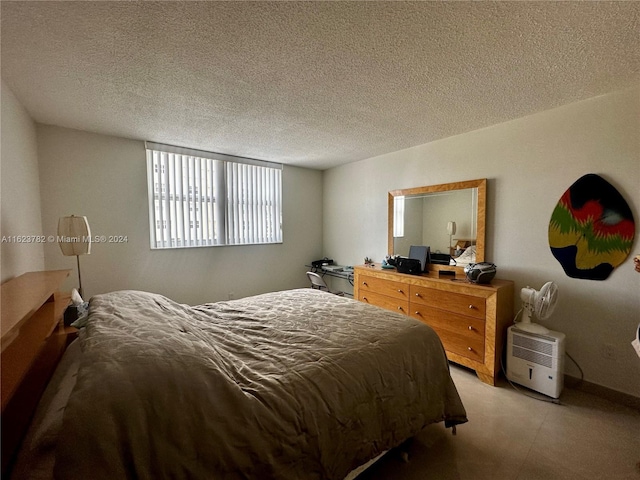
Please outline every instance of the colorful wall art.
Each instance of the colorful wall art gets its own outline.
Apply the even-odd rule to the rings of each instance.
[[[635,233],[635,223],[630,207],[620,193],[608,182],[597,174],[587,174],[580,178],[563,194],[552,213],[548,234],[551,251],[569,277],[593,280],[605,280],[615,268],[627,258],[631,250]]]

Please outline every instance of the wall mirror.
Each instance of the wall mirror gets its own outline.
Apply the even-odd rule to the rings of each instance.
[[[467,181],[390,191],[388,197],[388,254],[407,256],[411,245],[424,245],[430,247],[433,257],[429,270],[445,270],[462,272],[463,266],[448,266],[450,256],[455,257],[456,245],[458,252],[474,245],[476,252],[475,262],[485,261],[486,182],[486,178]]]

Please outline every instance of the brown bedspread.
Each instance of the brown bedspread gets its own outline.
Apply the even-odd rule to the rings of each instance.
[[[91,301],[89,322],[81,338],[82,360],[75,389],[66,407],[54,474],[61,479],[161,479],[166,478],[341,479],[352,469],[410,437],[432,422],[446,421],[448,426],[466,422],[466,413],[449,374],[447,361],[439,338],[429,327],[410,318],[355,301],[305,288],[192,307],[150,293],[127,291],[95,296]]]

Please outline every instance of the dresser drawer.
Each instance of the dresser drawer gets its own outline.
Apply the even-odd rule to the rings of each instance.
[[[438,334],[444,346],[446,351],[455,353],[475,361],[484,362],[485,328],[485,321],[441,310],[423,305],[411,304],[411,317],[424,322],[431,326]]]
[[[480,319],[485,319],[486,313],[485,301],[484,297],[479,297],[429,288],[417,285],[411,285],[410,290],[410,303],[425,305],[455,313]]]
[[[470,338],[464,335],[459,335],[452,332],[434,327],[434,329],[440,338],[446,351],[457,354],[463,357],[482,363],[484,363],[484,342]]]
[[[400,282],[363,275],[358,276],[359,286],[359,292],[373,292],[394,298],[408,301],[409,297],[409,285]]]
[[[364,291],[360,289],[358,297],[359,301],[387,309],[396,312],[408,315],[408,300],[404,300],[368,291]]]
[[[485,331],[485,321],[478,319],[441,310],[431,307],[412,303],[410,306],[410,316],[416,319],[424,322],[435,328],[453,333],[469,338],[470,340],[477,341],[484,343]]]

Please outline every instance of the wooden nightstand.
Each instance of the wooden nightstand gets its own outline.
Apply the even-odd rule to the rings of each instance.
[[[64,324],[60,324],[57,334],[60,335],[66,336],[66,344],[67,346],[74,340],[78,337],[79,330],[77,328],[70,326],[64,326]]]

